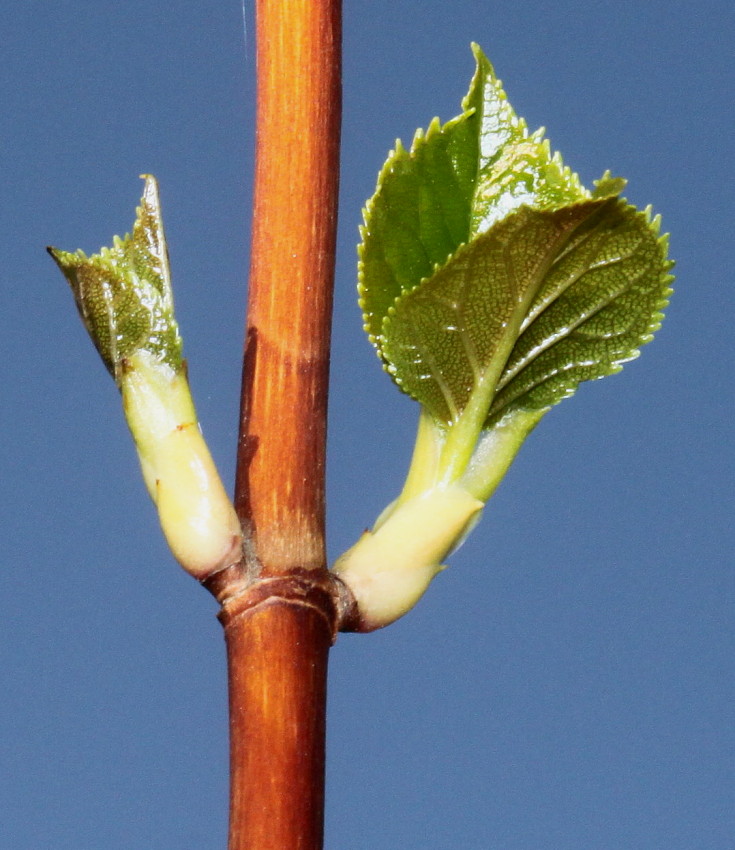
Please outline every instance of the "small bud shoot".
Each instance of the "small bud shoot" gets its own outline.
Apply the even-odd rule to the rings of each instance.
[[[242,534],[238,518],[222,484],[200,430],[189,389],[178,326],[174,316],[168,257],[156,181],[152,176],[145,176],[145,188],[131,235],[114,238],[112,248],[102,248],[98,254],[88,258],[82,251],[70,253],[48,248],[72,288],[79,313],[94,344],[121,391],[125,415],[135,442],[146,486],[157,507],[162,528],[173,553],[184,569],[201,580],[238,561],[241,556]]]

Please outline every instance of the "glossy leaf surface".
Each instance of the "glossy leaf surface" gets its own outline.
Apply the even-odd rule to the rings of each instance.
[[[72,289],[80,315],[107,368],[119,383],[124,360],[137,351],[146,350],[177,370],[182,360],[182,343],[174,316],[168,259],[156,182],[153,177],[147,176],[143,195],[132,232],[123,238],[115,237],[111,248],[102,248],[98,254],[88,257],[81,250],[71,253],[49,248],[49,252],[64,274]]]
[[[382,321],[397,297],[431,275],[459,246],[524,204],[543,209],[554,208],[589,197],[576,176],[562,164],[559,154],[552,154],[541,130],[529,135],[525,121],[516,116],[494,71],[479,47],[473,46],[477,67],[467,95],[462,102],[463,114],[443,125],[435,118],[426,132],[418,131],[409,152],[398,142],[381,171],[374,196],[366,206],[360,251],[360,298],[366,330],[382,354]]]
[[[410,152],[397,143],[379,177],[375,195],[367,204],[360,248],[360,299],[365,327],[386,368],[400,388],[422,403],[438,421],[450,426],[471,406],[473,419],[487,427],[511,410],[542,411],[573,392],[579,382],[616,372],[658,328],[670,290],[666,241],[658,236],[658,222],[617,198],[626,182],[606,174],[591,193],[551,150],[541,131],[529,135],[525,122],[515,115],[492,68],[478,47],[474,47],[477,66],[461,115],[442,126],[435,118],[426,133],[418,132]]]
[[[390,373],[403,389],[423,404],[437,420],[451,425],[470,404],[483,406],[485,428],[513,409],[544,410],[572,392],[581,380],[598,378],[618,370],[658,328],[669,291],[667,276],[661,272],[666,249],[646,215],[616,199],[588,201],[553,211],[522,208],[465,246],[428,280],[399,298],[384,322],[385,355]]]

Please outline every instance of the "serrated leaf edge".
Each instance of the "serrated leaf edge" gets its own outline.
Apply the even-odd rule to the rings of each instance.
[[[363,222],[358,228],[361,241],[357,246],[358,260],[358,305],[362,313],[363,329],[381,361],[387,362],[382,350],[380,336],[371,332],[371,323],[366,310],[364,276],[365,272],[364,257],[366,237],[369,233],[369,220],[385,180],[393,173],[398,163],[414,158],[422,145],[427,145],[434,136],[448,132],[477,113],[477,107],[470,104],[477,85],[484,86],[489,79],[497,96],[509,114],[509,122],[526,139],[538,146],[547,163],[558,168],[562,180],[570,184],[578,195],[578,202],[600,197],[584,187],[577,173],[564,163],[561,153],[557,150],[552,153],[549,139],[545,137],[545,128],[541,127],[530,133],[526,119],[517,114],[511,105],[501,80],[496,74],[493,66],[477,43],[471,42],[471,48],[477,65],[467,92],[461,100],[461,113],[443,124],[438,116],[433,117],[426,129],[418,128],[415,132],[410,149],[406,148],[399,137],[379,172],[374,192],[366,202],[362,210]],[[623,178],[612,178],[609,169],[595,184],[596,188],[608,181],[618,181],[619,186],[615,194],[619,194],[625,184]],[[442,262],[434,265],[433,274],[449,261],[471,239],[459,244]],[[477,180],[472,198],[481,190],[482,184]],[[473,237],[488,232],[487,228],[473,233]],[[506,216],[493,222],[491,226],[505,220]],[[419,286],[428,278],[424,277],[415,286]],[[477,164],[478,173],[480,168],[481,155]],[[405,289],[398,298],[411,290]]]
[[[624,364],[638,358],[641,347],[650,342],[661,327],[673,288],[669,285],[675,278],[670,272],[675,262],[668,257],[669,233],[660,235],[661,215],[654,215],[650,206],[640,210],[623,198],[618,197],[614,202],[623,211],[632,211],[635,217],[643,219],[645,224],[655,236],[659,252],[660,271],[658,285],[662,289],[646,328],[635,347],[625,355],[610,362],[610,371],[594,379],[598,380],[621,371]],[[417,285],[396,297],[383,318],[381,325],[383,329],[396,312],[399,303],[431,280],[435,274],[441,271],[458,258],[474,243],[474,239],[461,244],[444,264],[437,264],[432,275],[424,277]],[[418,402],[413,394],[406,390],[398,373],[398,368],[386,357],[382,355],[382,343],[378,349],[384,371],[389,375],[399,389]],[[508,220],[538,209],[533,207],[522,206],[499,221],[481,237],[485,236],[501,225],[507,226]],[[508,413],[512,399],[500,409],[488,415],[488,428]],[[571,210],[591,201],[613,201],[616,195],[603,196],[585,200],[559,209]],[[582,379],[565,393],[553,406],[560,401],[575,394],[580,384],[589,379]],[[501,389],[504,385],[502,373],[495,390]],[[602,184],[609,175],[607,171],[597,183]],[[560,368],[556,374],[564,370]]]
[[[622,210],[633,211],[636,218],[642,218],[645,224],[656,238],[656,244],[659,250],[660,271],[658,281],[660,294],[651,314],[646,328],[642,333],[637,343],[627,354],[613,360],[609,363],[609,371],[592,379],[583,379],[567,390],[551,407],[574,395],[581,384],[593,380],[599,380],[621,372],[625,364],[640,357],[640,349],[652,341],[662,325],[673,289],[670,285],[676,277],[670,272],[676,263],[668,257],[669,241],[669,233],[660,234],[661,220],[660,214],[654,215],[650,205],[640,210],[621,196],[617,203]],[[488,418],[488,427],[492,427],[510,413],[509,409],[514,399],[510,398],[499,410],[492,411],[492,404]],[[500,377],[495,391],[501,390],[509,382]],[[552,372],[554,376],[579,364],[571,364]],[[520,409],[528,411],[535,409],[519,405]]]

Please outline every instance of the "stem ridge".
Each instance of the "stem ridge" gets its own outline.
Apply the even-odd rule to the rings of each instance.
[[[306,607],[315,610],[324,621],[331,637],[331,645],[335,642],[345,611],[343,583],[327,570],[295,568],[289,575],[259,578],[253,582],[243,584],[236,581],[229,585],[226,595],[221,600],[222,606],[217,616],[226,630],[235,619],[245,616],[263,606],[281,604]]]

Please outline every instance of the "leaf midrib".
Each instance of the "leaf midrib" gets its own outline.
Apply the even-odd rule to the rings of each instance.
[[[601,205],[595,205],[584,218],[568,230],[562,230],[545,248],[543,257],[523,295],[512,312],[507,324],[500,337],[500,342],[485,369],[481,371],[465,407],[450,427],[440,463],[442,479],[446,483],[456,480],[465,470],[471,456],[471,452],[484,426],[507,361],[520,334],[523,321],[547,274],[563,248],[588,221],[590,217],[599,211]],[[506,274],[514,280],[513,291],[518,292],[518,281],[514,263],[507,263]],[[453,398],[453,407],[457,410],[457,405]]]
[[[496,390],[500,391],[531,366],[540,355],[561,341],[570,337],[583,325],[617,299],[645,274],[645,269],[638,273],[624,278],[623,285],[608,295],[591,310],[576,318],[564,332],[551,339],[546,339],[534,349],[512,369],[504,372],[498,382]],[[602,266],[608,267],[629,259],[637,251],[638,244],[625,254],[608,261],[584,268],[580,273],[573,276],[561,287],[532,315],[523,323],[518,339],[520,339],[523,333],[572,286],[593,270]],[[507,401],[493,415],[506,408],[522,395],[540,385],[549,378],[546,376]],[[601,221],[594,230],[598,230],[605,223]]]

